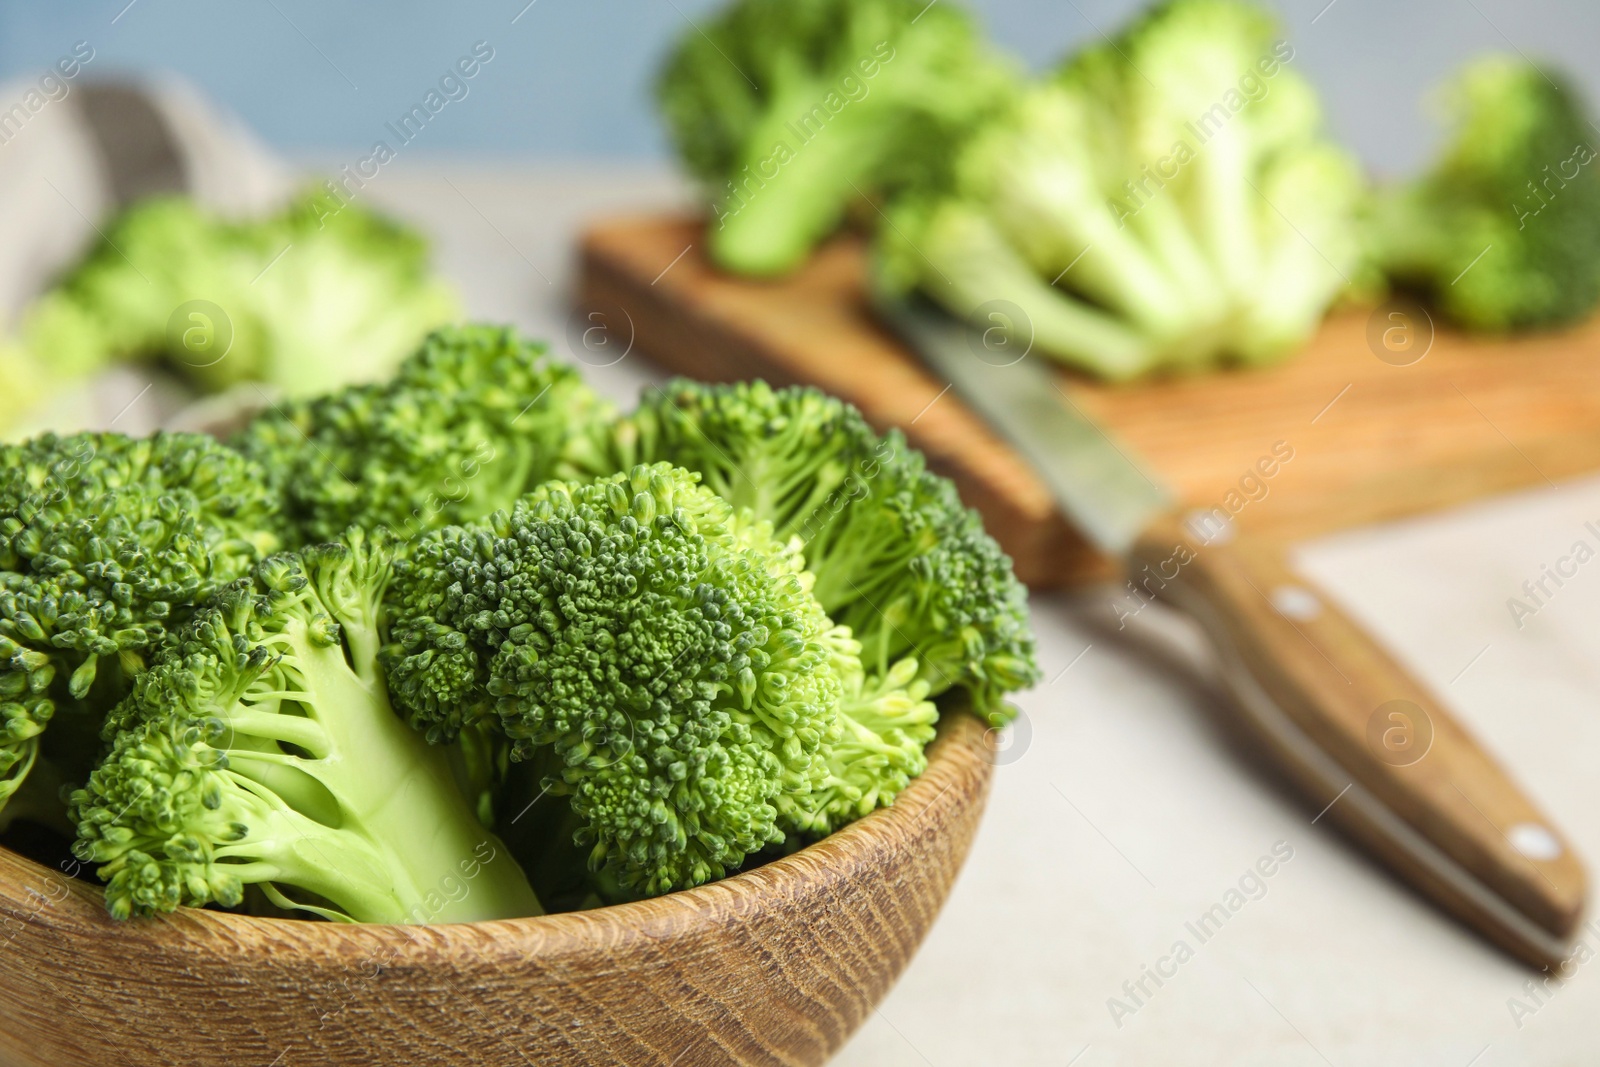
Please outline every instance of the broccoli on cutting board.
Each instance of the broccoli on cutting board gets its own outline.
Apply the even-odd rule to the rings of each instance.
[[[1496,332],[1559,326],[1585,317],[1600,300],[1600,170],[1596,160],[1597,133],[1575,88],[1564,76],[1516,57],[1490,56],[1468,65],[1443,86],[1439,101],[1450,126],[1448,144],[1425,176],[1380,191],[1368,225],[1376,261],[1396,284],[1419,291],[1452,321],[1473,331]]]
[[[722,267],[738,273],[768,277],[789,272],[843,221],[851,204],[942,169],[957,137],[1001,102],[1013,77],[1009,66],[985,43],[967,15],[948,4],[928,5],[920,0],[735,0],[717,19],[685,33],[659,77],[655,93],[676,147],[687,168],[705,184],[714,211],[707,238],[711,255]]]
[[[878,236],[877,283],[892,294],[918,288],[960,317],[978,320],[987,304],[1002,300],[1021,308],[1036,349],[1082,371],[1115,380],[1236,363],[1263,364],[1282,359],[1305,342],[1339,294],[1357,282],[1361,248],[1355,219],[1365,190],[1359,166],[1326,135],[1314,90],[1292,66],[1293,53],[1269,12],[1236,0],[1172,0],[1153,9],[1119,35],[1072,57],[1048,80],[1020,90],[1002,115],[981,127],[958,151],[948,182],[918,185],[892,201]]]

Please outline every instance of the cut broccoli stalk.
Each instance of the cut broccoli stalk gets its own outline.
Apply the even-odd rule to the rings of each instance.
[[[238,906],[248,885],[260,886],[272,903],[338,920],[398,923],[461,922],[539,914],[543,911],[516,862],[481,822],[457,784],[447,750],[432,747],[393,713],[376,657],[382,640],[381,601],[389,576],[388,554],[351,530],[348,541],[265,560],[255,578],[230,587],[177,636],[107,723],[112,749],[73,800],[79,831],[78,855],[107,881],[107,907],[116,918],[174,910],[180,904]]]
[[[930,207],[936,216],[915,226],[921,252],[914,250],[909,255],[927,255],[936,266],[924,275],[924,291],[985,330],[996,324],[979,321],[978,310],[999,293],[1022,310],[1027,322],[998,324],[1021,335],[1006,338],[1020,348],[1030,342],[1065,362],[1113,380],[1132,379],[1149,371],[1162,356],[1158,343],[1112,315],[1050,284],[1004,239],[986,214],[963,201],[947,201]]]
[[[1158,341],[1184,329],[1194,312],[1173,275],[1146,243],[1118,217],[1105,190],[1099,187],[1088,130],[1094,104],[1076,90],[1048,87],[1020,98],[1014,117],[973,142],[964,153],[963,179],[972,199],[988,205],[1001,230],[1013,236],[1045,284],[1070,271],[1073,285],[1088,298],[1127,318],[1138,331]],[[945,273],[958,264],[956,256],[928,254]],[[998,278],[986,282],[991,298],[1003,293]]]
[[[788,127],[828,90],[809,83],[784,95],[790,106],[775,101],[772,113],[751,133],[751,146],[759,152],[739,169],[715,209],[708,233],[709,248],[719,265],[737,273],[755,276],[777,276],[790,272],[806,258],[813,246],[840,226],[850,203],[862,196],[892,144],[883,127],[881,117],[866,109],[846,109],[804,142]],[[776,144],[785,146],[776,157],[771,154]]]
[[[1191,150],[1173,181],[1172,198],[1182,201],[1191,226],[1230,302],[1244,307],[1261,301],[1257,286],[1265,279],[1273,198],[1263,194],[1261,173],[1278,159],[1321,143],[1319,108],[1308,86],[1294,71],[1282,69],[1293,55],[1281,39],[1275,17],[1265,8],[1232,0],[1174,0],[1156,7],[1122,33],[1120,46],[1128,56],[1124,86],[1146,158],[1181,143]],[[1348,198],[1335,198],[1325,208],[1350,219]],[[1336,193],[1338,183],[1320,187]],[[1062,76],[1073,79],[1072,64]]]
[[[1305,344],[1319,327],[1326,307],[1349,285],[1361,290],[1369,283],[1357,263],[1362,237],[1346,216],[1328,211],[1330,197],[1353,193],[1349,161],[1340,150],[1311,146],[1277,162],[1259,178],[1263,196],[1274,205],[1273,214],[1262,219],[1263,253],[1255,297],[1244,307],[1234,350],[1246,364],[1266,364]]]

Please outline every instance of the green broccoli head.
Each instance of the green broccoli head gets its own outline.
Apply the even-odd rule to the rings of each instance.
[[[379,922],[470,921],[540,913],[522,872],[483,826],[455,782],[446,750],[431,747],[396,716],[388,703],[376,658],[383,632],[381,605],[390,572],[388,552],[352,530],[347,540],[266,559],[251,577],[229,586],[172,637],[107,724],[110,751],[71,802],[80,833],[75,852],[107,881],[107,909],[119,919],[208,904],[238,906],[248,885],[258,885],[275,904],[337,919]]]
[[[0,445],[0,737],[0,806],[18,788],[37,757],[40,736],[57,711],[98,719],[123,696],[169,628],[181,624],[201,601],[250,570],[279,544],[276,505],[259,467],[204,435],[159,433],[141,441],[110,432],[64,436],[46,435],[19,445]]]
[[[1426,177],[1381,193],[1371,219],[1372,239],[1380,265],[1399,284],[1419,290],[1452,320],[1468,329],[1491,332],[1564,325],[1586,316],[1600,299],[1600,177],[1595,168],[1595,135],[1577,90],[1562,76],[1511,56],[1490,56],[1468,65],[1443,88],[1442,101],[1452,126],[1448,144]]]
[[[386,663],[396,703],[435,738],[449,737],[474,717],[494,713],[520,758],[547,757],[550,789],[569,796],[596,868],[607,868],[627,890],[655,894],[720,877],[754,851],[781,840],[776,803],[780,795],[807,790],[825,773],[819,754],[838,732],[837,715],[847,672],[857,669],[854,644],[817,604],[796,546],[774,536],[770,525],[736,511],[689,472],[662,462],[586,483],[549,483],[476,529],[448,529],[425,539],[400,569],[393,598],[396,623]]]
[[[1260,363],[1283,357],[1310,336],[1337,294],[1359,280],[1360,243],[1354,225],[1365,189],[1357,164],[1327,138],[1312,88],[1288,65],[1294,56],[1265,12],[1234,0],[1171,0],[1110,41],[1074,56],[1048,81],[1015,94],[1004,114],[966,142],[953,159],[951,180],[918,188],[893,202],[878,240],[877,281],[892,294],[919,287],[960,317],[973,318],[991,301],[1009,300],[1026,314],[1033,347],[1078,369],[1113,380],[1228,362]]]
[[[1004,695],[1033,684],[1037,676],[1024,592],[1006,556],[984,530],[977,513],[963,507],[951,482],[928,471],[921,453],[910,448],[897,430],[881,437],[869,427],[856,409],[811,387],[773,389],[762,381],[715,385],[679,380],[646,394],[636,412],[616,425],[611,446],[613,463],[671,462],[701,473],[707,485],[732,504],[772,523],[778,536],[801,539],[808,569],[816,575],[814,594],[832,619],[851,628],[870,673],[880,677],[905,656],[917,659],[919,675],[935,696],[957,686],[967,691],[979,713],[1001,720],[1010,717]]]
[[[815,244],[839,225],[852,201],[937,173],[946,163],[952,144],[996,106],[1014,80],[1008,68],[988,49],[966,15],[948,5],[926,5],[919,0],[735,0],[715,21],[685,33],[659,78],[656,95],[685,165],[708,185],[717,217],[710,226],[709,249],[722,266],[745,274],[781,274],[797,266]]]
[[[926,470],[920,453],[910,450],[898,433],[891,433],[866,495],[810,528],[805,544],[807,562],[819,576],[815,593],[835,620],[848,626],[862,645],[862,660],[870,672],[882,676],[901,658],[913,657],[933,696],[952,689],[964,689],[976,713],[1001,723],[1015,715],[1005,698],[1009,693],[1033,686],[1038,677],[1024,587],[1016,579],[1009,559],[984,529],[978,513],[963,506],[952,483]],[[865,460],[860,469],[870,476],[873,461]]]
[[[926,767],[925,746],[933,739],[939,711],[928,698],[929,682],[918,677],[918,660],[906,657],[876,677],[863,670],[846,670],[845,692],[839,708],[839,736],[823,748],[824,776],[808,790],[782,794],[778,799],[780,825],[791,834],[826,835],[880,807],[888,806]]]
[[[403,539],[443,525],[473,520],[510,505],[533,486],[553,475],[569,454],[581,454],[611,411],[572,369],[549,358],[543,345],[522,339],[513,329],[477,325],[445,328],[431,335],[387,383],[353,386],[323,397],[277,405],[253,420],[233,443],[245,454],[261,462],[283,494],[288,519],[308,543],[334,538],[349,525],[388,529]]]
[[[268,218],[242,221],[218,217],[188,197],[161,197],[136,204],[111,223],[97,248],[29,311],[18,342],[23,349],[46,356],[61,378],[83,376],[114,360],[158,358],[205,390],[218,390],[248,379],[270,383],[288,395],[303,396],[385,376],[432,329],[458,316],[455,294],[429,272],[427,244],[411,230],[352,205],[334,214],[318,210],[316,196],[306,195]],[[174,315],[191,302],[197,302],[174,326]]]
[[[645,391],[635,412],[613,424],[596,472],[668,460],[698,473],[706,486],[736,507],[751,509],[758,517],[770,521],[781,536],[795,534],[820,517],[816,513],[855,472],[853,467],[881,443],[855,409],[813,387],[774,389],[762,381],[715,385],[675,378],[660,388]]]

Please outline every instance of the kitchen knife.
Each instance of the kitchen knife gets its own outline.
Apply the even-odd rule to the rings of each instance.
[[[1064,512],[1090,541],[1125,565],[1129,604],[1159,599],[1195,618],[1219,655],[1234,714],[1318,810],[1425,895],[1511,953],[1541,968],[1562,962],[1580,921],[1586,896],[1586,873],[1568,841],[1433,695],[1358,625],[1289,567],[1279,552],[1236,538],[1226,514],[1195,513],[1180,521],[1171,492],[1148,473],[1127,448],[1082,412],[1041,357],[1028,351],[1027,320],[1018,308],[999,302],[984,306],[986,329],[959,321],[924,301],[881,299],[879,309],[924,361],[1033,466]]]

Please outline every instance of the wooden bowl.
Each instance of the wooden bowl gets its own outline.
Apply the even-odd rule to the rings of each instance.
[[[644,902],[538,918],[443,926],[339,925],[185,909],[168,917],[118,924],[106,916],[100,891],[0,848],[0,1061],[19,1067],[108,1067],[137,1064],[195,1067],[427,1067],[431,1065],[603,1065],[822,1064],[844,1044],[903,971],[940,909],[976,831],[993,769],[985,727],[970,714],[947,714],[924,774],[894,804],[789,857],[714,884]]]

